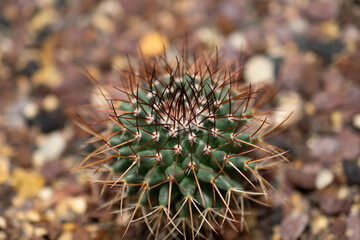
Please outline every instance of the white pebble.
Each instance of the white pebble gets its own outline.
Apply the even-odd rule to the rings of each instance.
[[[239,32],[233,32],[228,38],[229,43],[234,49],[238,51],[242,51],[246,49],[247,48],[247,44],[246,39],[243,33]]]
[[[274,74],[275,66],[273,62],[268,57],[261,55],[257,55],[250,58],[245,67],[245,78],[247,82],[250,82],[254,84],[263,83],[273,83],[274,81]]]
[[[331,184],[334,178],[334,177],[333,173],[330,170],[324,169],[317,174],[315,184],[317,189],[323,189],[327,187],[327,186]]]
[[[66,141],[65,137],[62,133],[58,132],[54,132],[45,136],[40,142],[39,144],[39,148],[35,151],[33,156],[35,165],[40,166],[46,162],[48,161],[57,159],[61,155],[64,150],[66,146]]]

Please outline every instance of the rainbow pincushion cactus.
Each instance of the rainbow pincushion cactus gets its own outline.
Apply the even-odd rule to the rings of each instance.
[[[178,60],[172,65],[163,58],[151,63],[144,62],[137,72],[132,68],[123,74],[126,78],[125,87],[117,88],[124,97],[120,100],[115,98],[109,101],[109,108],[105,110],[109,120],[108,129],[103,134],[95,133],[106,143],[87,157],[86,162],[95,156],[104,155],[103,159],[88,164],[82,168],[107,163],[111,170],[106,185],[119,188],[116,200],[120,202],[120,212],[132,208],[129,223],[141,219],[145,221],[152,235],[160,239],[166,238],[178,233],[193,237],[202,236],[207,229],[215,232],[226,221],[233,225],[242,227],[244,220],[244,199],[254,199],[254,195],[266,195],[269,184],[260,176],[259,171],[282,161],[282,151],[264,142],[261,138],[274,128],[266,119],[268,112],[261,113],[256,110],[267,101],[264,89],[253,89],[241,81],[241,69],[230,71],[231,67],[219,68],[217,56],[212,58],[201,57],[191,63],[185,58]]]

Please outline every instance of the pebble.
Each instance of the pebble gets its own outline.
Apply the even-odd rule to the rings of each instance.
[[[315,20],[326,20],[336,18],[339,12],[339,6],[340,6],[337,2],[333,1],[309,1],[309,3],[306,9],[305,13],[311,18]]]
[[[321,41],[317,40],[309,39],[307,43],[309,49],[316,53],[321,57],[327,62],[331,62],[334,55],[339,53],[343,51],[345,48],[345,46],[343,42],[339,40],[335,40],[324,42],[326,41]]]
[[[77,197],[74,197],[69,199],[68,202],[70,209],[75,212],[75,213],[80,215],[85,213],[85,212],[87,208],[87,202],[85,197],[81,196]]]
[[[47,235],[48,232],[46,228],[40,227],[35,227],[34,232],[35,237],[38,237],[39,238],[44,236]]]
[[[62,81],[61,73],[57,67],[55,65],[47,64],[38,70],[34,75],[32,79],[33,83],[37,86],[42,85],[46,86],[52,89],[56,89],[57,88],[61,85]]]
[[[319,233],[323,230],[327,228],[329,223],[327,217],[322,215],[320,215],[316,217],[311,221],[311,233],[315,235]]]
[[[346,76],[349,80],[356,82],[360,82],[360,52],[359,47],[357,47],[357,51],[355,53],[351,54],[345,54],[338,59],[337,64],[342,74]]]
[[[335,137],[325,136],[319,139],[309,139],[307,143],[307,145],[310,149],[310,155],[314,157],[323,162],[330,162],[335,161],[335,156],[340,152],[341,148],[341,143],[340,143],[338,138]]]
[[[32,18],[30,22],[29,27],[31,31],[36,32],[44,28],[44,27],[49,25],[57,19],[58,13],[55,9],[51,8],[45,8],[42,10]]]
[[[50,94],[45,96],[42,103],[44,110],[49,112],[54,111],[59,107],[59,100],[54,94]]]
[[[49,182],[55,181],[57,179],[68,172],[66,168],[60,163],[56,161],[49,161],[45,163],[44,163],[42,167],[41,171],[46,180]]]
[[[223,37],[221,35],[215,28],[206,27],[202,27],[198,29],[195,34],[200,41],[205,44],[209,47],[222,46],[223,41]]]
[[[124,13],[123,10],[121,3],[117,1],[113,0],[106,0],[100,2],[98,8],[99,11],[115,19],[118,18],[122,17]]]
[[[93,27],[99,31],[104,32],[102,33],[110,34],[114,33],[114,32],[116,28],[115,22],[108,16],[104,13],[98,12],[93,16],[91,23]]]
[[[299,192],[296,191],[295,190],[291,196],[290,200],[291,204],[296,211],[299,212],[304,212],[304,210],[308,207],[306,201],[305,202],[302,196]]]
[[[39,213],[33,210],[30,210],[26,212],[26,216],[28,221],[33,222],[39,222],[41,219],[41,217]]]
[[[45,163],[49,161],[58,159],[61,155],[65,149],[66,145],[66,140],[64,134],[58,131],[54,132],[46,135],[44,135],[39,139],[38,148],[34,153],[33,160],[35,165],[37,166],[41,166]]]
[[[350,215],[347,219],[347,223],[346,232],[345,234],[348,240],[359,240],[360,238],[360,227],[359,229],[360,223],[360,216],[359,212],[353,212],[355,213],[351,213]]]
[[[320,27],[323,35],[327,37],[329,39],[333,40],[338,38],[340,33],[339,26],[334,20],[330,20],[322,23]]]
[[[27,237],[33,236],[34,231],[34,227],[31,223],[27,222],[23,222],[25,223],[22,223],[22,229],[24,233],[24,235],[29,236]]]
[[[298,239],[298,238],[304,230],[307,224],[308,224],[309,218],[307,215],[299,213],[300,212],[294,211],[287,216],[285,218],[282,222],[281,227],[281,231],[280,229],[282,239],[285,240],[294,240]]]
[[[341,218],[334,219],[331,225],[331,231],[334,235],[335,239],[344,239],[346,227],[346,222],[344,218],[343,217],[339,217]]]
[[[331,171],[327,169],[323,169],[317,174],[315,182],[316,188],[320,190],[321,189],[323,189],[330,185],[333,181],[334,180],[334,176]]]
[[[6,221],[4,217],[0,216],[0,229],[6,229],[7,225]]]
[[[156,31],[151,31],[146,34],[141,38],[139,42],[139,46],[144,57],[150,57],[158,55],[161,55],[164,51],[164,47],[166,50],[169,45],[168,41],[166,37],[160,33]]]
[[[288,24],[290,29],[294,34],[299,35],[306,33],[309,27],[309,23],[303,18],[301,17],[297,17],[289,20]]]
[[[284,58],[283,62],[280,67],[279,72],[279,82],[287,89],[289,89],[293,91],[297,90],[299,85],[303,80],[304,70],[305,66],[305,62],[304,55],[296,54],[290,54]]]
[[[320,201],[319,205],[322,212],[328,215],[336,215],[342,213],[348,213],[351,207],[352,201],[349,199],[341,199],[334,196],[323,195]]]
[[[15,189],[21,197],[35,197],[44,185],[45,184],[45,180],[42,175],[32,171],[19,168],[15,169],[12,175],[12,182]]]
[[[241,32],[237,31],[229,35],[228,40],[228,41],[232,48],[239,52],[244,51],[246,50],[247,46],[246,38],[244,34]]]
[[[248,60],[245,67],[245,73],[244,73],[246,81],[253,84],[265,83],[273,83],[274,81],[275,75],[274,77],[275,71],[275,65],[271,59],[263,55],[255,55]]]
[[[52,198],[54,194],[54,192],[52,188],[50,187],[45,187],[41,189],[38,195],[39,198],[45,203],[50,202],[50,201]]]
[[[9,159],[5,157],[0,157],[0,184],[5,183],[9,178],[9,168],[10,166]]]
[[[66,222],[68,223],[64,223],[63,226],[63,230],[66,232],[68,232],[76,230],[78,227],[79,226],[75,223],[71,222]]]
[[[0,240],[6,240],[7,238],[7,236],[5,232],[1,231],[0,232]]]
[[[360,135],[351,129],[347,128],[340,132],[340,138],[342,142],[342,154],[344,159],[349,160],[357,160],[360,156]]]
[[[301,118],[302,120],[303,112],[303,106],[304,104],[300,96],[297,92],[287,91],[286,93],[278,95],[278,111],[274,111],[274,117],[275,121],[279,124],[282,123],[287,117],[287,120],[283,123],[282,127],[286,128],[291,125],[296,124]]]
[[[331,112],[331,117],[332,127],[335,132],[340,132],[342,130],[343,124],[343,117],[341,112],[337,110]]]
[[[73,240],[73,233],[71,232],[65,232],[63,233],[62,233],[58,239],[59,240]]]
[[[27,102],[25,106],[24,107],[23,112],[24,116],[28,119],[34,119],[38,113],[39,112],[37,104],[34,102]]]
[[[353,126],[360,130],[360,113],[358,114],[357,114],[353,117],[352,122]]]
[[[349,184],[360,184],[360,168],[356,161],[345,161],[347,160],[343,161],[343,166],[345,175]]]
[[[311,173],[301,170],[290,169],[286,172],[286,176],[289,182],[293,184],[296,187],[306,190],[311,190],[315,188],[315,183],[316,175],[315,173]]]

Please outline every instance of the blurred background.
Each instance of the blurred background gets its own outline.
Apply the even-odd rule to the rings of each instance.
[[[161,54],[164,46],[171,52],[176,52],[186,40],[191,51],[200,48],[217,49],[225,60],[237,61],[242,53],[247,58],[245,80],[249,82],[269,82],[281,89],[273,103],[279,110],[279,119],[293,112],[283,132],[268,141],[289,151],[293,166],[285,165],[273,172],[271,180],[281,194],[273,194],[272,207],[253,206],[247,220],[251,232],[237,233],[227,230],[218,239],[360,239],[360,28],[360,0],[208,0],[204,1],[180,0],[167,1],[151,0],[86,0],[1,0],[0,5],[0,239],[103,239],[119,239],[124,229],[120,218],[106,215],[104,210],[96,210],[105,200],[99,197],[99,186],[89,183],[85,172],[68,173],[82,157],[78,152],[88,135],[70,121],[84,104],[100,102],[94,82],[90,80],[84,69],[101,82],[116,82],[121,76],[112,68],[123,69],[127,67],[127,55],[136,58],[140,47],[145,58]],[[141,234],[142,225],[134,225],[129,230],[128,239],[145,239]]]

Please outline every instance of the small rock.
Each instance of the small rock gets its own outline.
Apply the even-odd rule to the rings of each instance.
[[[97,13],[96,13],[92,19],[92,22],[91,22],[95,29],[96,29],[107,34],[111,34],[115,32],[116,27],[115,23],[110,17],[103,13],[99,12]]]
[[[321,24],[321,30],[323,34],[324,35],[329,39],[337,39],[339,36],[340,31],[339,30],[339,25],[333,20],[328,20],[330,21],[326,21]]]
[[[308,16],[315,20],[322,20],[335,19],[339,13],[339,5],[337,2],[333,1],[310,1],[307,8],[305,12]]]
[[[0,240],[4,240],[8,239],[8,237],[6,233],[2,231],[0,231]]]
[[[31,222],[39,222],[41,219],[40,214],[37,212],[33,210],[29,210],[29,212],[28,210],[26,214],[27,220],[29,220]]]
[[[245,50],[247,46],[246,38],[245,37],[243,33],[239,32],[233,32],[228,38],[229,43],[233,49],[234,49],[239,52]]]
[[[283,122],[283,127],[285,128],[291,125],[296,123],[302,118],[303,112],[303,106],[304,104],[300,96],[297,92],[296,92],[289,91],[284,94],[280,94],[278,97],[278,111],[275,111],[274,116],[275,121],[279,124]],[[284,123],[283,121],[287,118],[287,119]]]
[[[41,200],[45,203],[49,202],[52,198],[54,194],[54,192],[52,188],[50,187],[45,187],[41,189],[38,195]]]
[[[25,117],[25,118],[30,119],[34,119],[38,113],[39,112],[37,104],[34,102],[29,102],[24,106],[23,113]]]
[[[4,182],[8,181],[9,177],[9,168],[10,166],[9,161],[8,159],[4,157],[0,157],[0,184],[4,183]],[[0,148],[2,147],[1,145]]]
[[[38,31],[42,29],[53,22],[57,19],[58,13],[55,9],[51,8],[45,8],[42,10],[31,19],[30,24],[29,26],[32,32],[34,32]]]
[[[104,0],[106,1],[101,1],[99,4],[99,11],[105,14],[110,16],[115,19],[118,18],[122,17],[124,13],[123,14],[123,9],[121,3],[114,0]]]
[[[304,74],[305,64],[305,60],[304,55],[296,54],[290,54],[292,55],[287,55],[284,59],[284,60],[280,67],[279,72],[279,81],[284,87],[293,91],[298,91],[299,87],[299,85],[304,84],[301,82],[305,80],[303,78]]]
[[[330,111],[342,105],[345,99],[343,98],[347,97],[340,93],[334,93],[322,92],[318,92],[313,95],[312,101],[315,106],[317,110],[323,111],[325,112]]]
[[[26,236],[32,236],[34,232],[34,227],[31,223],[27,222],[24,222],[22,225],[22,229],[20,230],[24,230],[23,231]]]
[[[322,215],[318,216],[311,221],[311,233],[315,235],[319,233],[323,230],[327,228],[329,223],[327,217],[326,217]]]
[[[203,43],[210,47],[221,46],[223,41],[223,39],[221,35],[217,30],[218,29],[207,27],[202,27],[197,30],[196,35],[202,43]]]
[[[68,222],[63,224],[63,229],[66,233],[68,231],[73,231],[77,229],[79,227],[78,224],[72,222]]]
[[[59,106],[59,100],[55,95],[51,94],[50,94],[46,96],[45,96],[43,100],[43,107],[45,111],[51,112],[57,110]]]
[[[358,164],[354,161],[343,161],[343,166],[345,175],[349,184],[360,184],[360,168]]]
[[[360,130],[360,113],[358,114],[356,114],[353,118],[352,122],[353,126]]]
[[[303,18],[299,16],[300,17],[295,17],[290,19],[288,23],[289,25],[290,30],[295,34],[298,35],[305,35],[309,27],[309,23]]]
[[[359,213],[355,211],[356,212],[352,213],[351,214],[347,219],[346,235],[348,240],[359,240],[360,238],[360,227],[359,229],[360,223],[360,215]]]
[[[6,221],[4,217],[0,216],[0,229],[6,229],[7,225]]]
[[[13,185],[16,190],[20,196],[25,197],[35,197],[38,193],[45,183],[45,179],[41,175],[31,171],[24,170],[19,168],[20,169],[15,169],[12,175],[12,179]]]
[[[298,239],[298,238],[304,230],[307,224],[308,224],[309,218],[307,215],[298,213],[299,212],[294,211],[287,216],[286,216],[281,225],[281,231],[280,229],[282,239],[285,240],[294,240]]]
[[[313,157],[318,159],[323,162],[327,162],[328,163],[336,160],[335,155],[340,152],[341,148],[341,144],[338,139],[339,138],[325,136],[319,139],[309,139],[307,144],[310,149],[310,153]]]
[[[65,232],[63,233],[62,233],[58,239],[59,240],[73,240],[73,233],[71,232]]]
[[[332,112],[331,113],[331,117],[332,127],[335,133],[336,132],[340,132],[343,126],[343,116],[341,112],[337,110],[336,110]]]
[[[40,166],[47,162],[51,160],[55,160],[60,157],[66,146],[66,140],[64,134],[63,134],[59,132],[53,132],[53,133],[46,135],[42,138],[40,140],[39,147],[34,153],[34,161],[35,165]]]
[[[306,190],[311,190],[315,188],[315,183],[316,175],[315,173],[311,173],[301,170],[289,169],[286,174],[287,179],[296,187]]]
[[[320,204],[320,208],[325,214],[330,215],[334,215],[342,213],[348,213],[351,207],[352,201],[349,199],[340,199],[336,197],[332,196],[323,196],[321,199]]]
[[[169,44],[167,38],[158,32],[154,31],[148,33],[141,38],[139,42],[139,46],[143,55],[146,57],[149,57],[158,55],[162,54]]]
[[[42,85],[47,86],[53,89],[54,89],[58,88],[61,84],[62,82],[61,73],[57,67],[53,65],[47,65],[43,67],[36,72],[33,77],[33,83],[36,85]]]
[[[48,234],[46,233],[48,233],[46,228],[41,227],[37,227],[34,229],[34,233],[35,237],[38,237],[39,238],[44,236]]]
[[[322,41],[314,40],[310,39],[307,44],[310,50],[311,50],[316,53],[321,57],[328,63],[332,61],[332,57],[336,54],[340,53],[341,52],[345,49],[345,46],[343,42],[339,40],[334,40],[326,42]]]
[[[245,78],[247,82],[250,82],[254,84],[263,83],[272,83],[274,82],[275,66],[272,60],[265,56],[261,55],[256,55],[249,59],[246,64],[245,71]]]
[[[85,197],[80,196],[78,197],[70,198],[68,203],[71,209],[71,210],[80,215],[80,214],[84,214],[86,210],[87,206],[87,202]]]
[[[57,178],[66,173],[67,173],[67,170],[63,165],[56,161],[48,161],[50,162],[46,162],[42,167],[42,171],[41,171],[46,180],[49,182],[56,180]]]
[[[358,52],[356,52],[352,54],[347,54],[338,58],[337,64],[342,74],[344,74],[348,79],[353,81],[356,82],[360,82],[360,51],[359,46],[357,51]]]
[[[342,150],[343,158],[347,160],[357,160],[360,156],[360,135],[358,134],[354,131],[350,129],[344,129],[340,134],[340,138],[342,141]]]
[[[61,108],[59,108],[53,111],[40,110],[37,116],[33,119],[33,123],[29,125],[36,125],[40,127],[43,133],[47,133],[51,132],[55,130],[62,129],[65,125],[66,118]]]
[[[341,218],[338,218],[334,220],[331,225],[331,231],[334,235],[336,240],[337,239],[339,240],[343,240],[347,239],[345,237],[346,223],[345,219]]]
[[[79,229],[78,227],[74,233],[73,239],[74,237],[74,239],[83,240],[90,240],[89,234],[83,227],[79,227]]]
[[[327,187],[327,186],[331,184],[334,178],[334,176],[330,170],[324,169],[317,174],[315,184],[317,189],[323,189]]]

